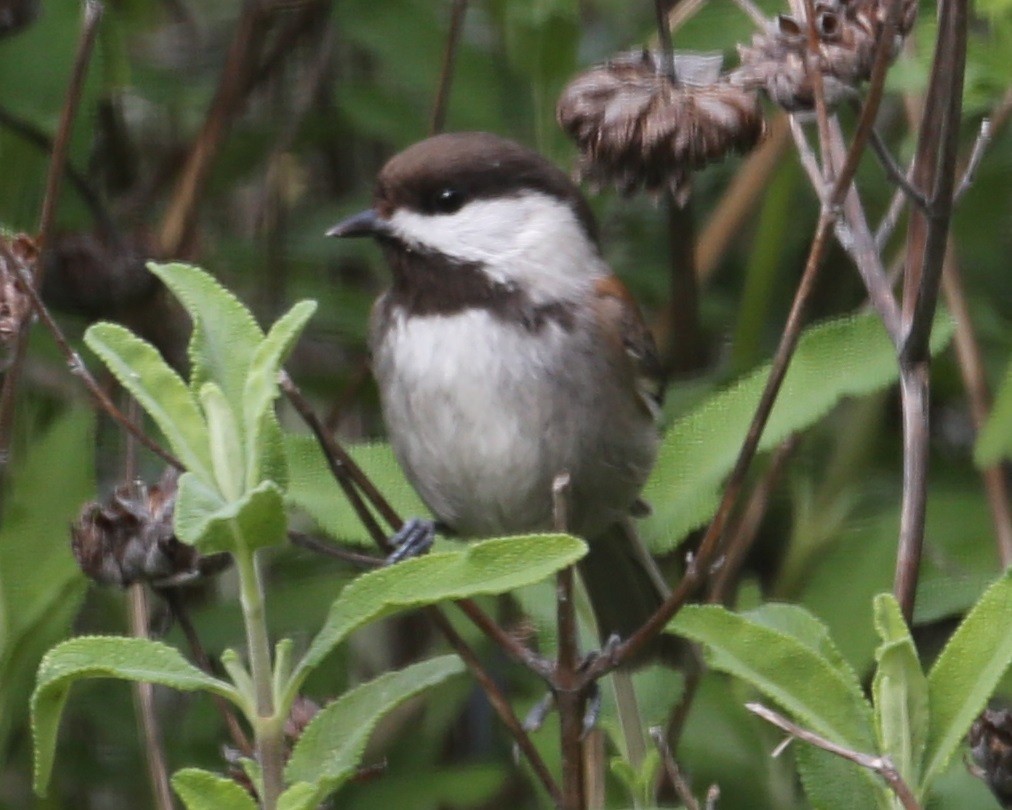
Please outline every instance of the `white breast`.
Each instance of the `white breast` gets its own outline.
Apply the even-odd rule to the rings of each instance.
[[[559,472],[569,471],[583,491],[600,490],[584,513],[605,514],[612,520],[632,503],[652,460],[654,436],[649,420],[620,418],[613,423],[604,417],[617,410],[618,393],[608,384],[584,322],[569,333],[552,321],[535,333],[500,319],[480,308],[445,316],[407,317],[395,310],[390,327],[373,346],[375,372],[379,382],[384,415],[393,446],[410,479],[433,512],[446,523],[467,536],[550,529],[551,525],[551,482]],[[633,400],[623,391],[621,402]]]

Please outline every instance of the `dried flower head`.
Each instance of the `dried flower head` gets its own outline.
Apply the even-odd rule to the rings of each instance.
[[[18,279],[18,269],[31,272],[37,253],[36,246],[30,238],[22,234],[11,236],[0,233],[0,351],[2,355],[0,362],[0,370],[5,369],[10,360],[10,351],[20,331],[31,311],[31,301]]]
[[[821,0],[814,5],[814,27],[818,42],[817,56],[811,62],[821,73],[826,104],[832,106],[856,94],[858,85],[869,78],[873,67],[876,44],[884,30],[889,0]],[[814,85],[805,64],[809,49],[807,18],[804,8],[799,6],[794,16],[780,14],[768,24],[766,30],[755,35],[750,46],[738,46],[742,64],[730,77],[734,83],[748,89],[763,89],[776,104],[790,111],[812,110],[815,100]],[[913,26],[917,10],[916,0],[900,0],[901,6],[896,35],[891,50],[891,58],[895,58],[905,37]]]
[[[182,585],[219,572],[230,564],[230,555],[223,553],[204,556],[175,537],[172,527],[177,478],[175,471],[169,469],[158,484],[149,487],[141,482],[118,487],[106,504],[92,502],[85,505],[78,519],[71,527],[71,548],[83,572],[97,582],[125,587],[136,582],[146,581],[158,587]]]
[[[988,708],[973,723],[968,736],[974,762],[979,766],[981,776],[1004,807],[1012,807],[1012,711],[1005,709],[993,710]]]
[[[756,93],[732,84],[720,75],[720,55],[675,54],[675,81],[665,72],[661,55],[650,51],[626,53],[575,77],[564,90],[557,105],[557,121],[577,143],[581,151],[580,176],[597,184],[613,184],[626,194],[641,186],[652,192],[667,188],[677,194],[684,189],[692,171],[723,158],[731,151],[745,152],[757,143],[765,129]]]

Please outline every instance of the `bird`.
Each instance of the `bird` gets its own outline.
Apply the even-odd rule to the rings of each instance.
[[[392,285],[374,302],[369,325],[369,348],[389,441],[405,474],[441,526],[467,539],[553,530],[553,481],[567,475],[567,530],[586,539],[589,551],[579,564],[602,641],[628,637],[662,602],[668,587],[636,533],[632,518],[648,509],[638,497],[655,461],[659,442],[658,419],[665,386],[655,344],[634,299],[603,258],[597,224],[587,200],[565,172],[535,151],[489,132],[456,132],[432,136],[391,157],[378,173],[371,207],[340,222],[326,233],[337,238],[370,237],[377,242],[392,273]],[[649,658],[664,657],[663,642]]]

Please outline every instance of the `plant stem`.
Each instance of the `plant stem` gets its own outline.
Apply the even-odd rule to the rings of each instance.
[[[261,769],[263,790],[260,803],[265,810],[274,810],[283,787],[282,776],[283,761],[282,740],[282,722],[274,704],[272,669],[262,584],[254,553],[248,547],[238,528],[233,527],[236,543],[235,559],[240,581],[240,597],[247,639],[248,653],[255,694],[257,718],[252,718],[255,732],[257,753]]]

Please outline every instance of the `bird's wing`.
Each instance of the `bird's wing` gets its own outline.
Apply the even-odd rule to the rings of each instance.
[[[597,281],[595,287],[595,311],[602,329],[616,347],[621,350],[619,354],[629,366],[638,397],[650,414],[656,418],[663,400],[665,383],[661,366],[653,338],[634,299],[625,286],[615,275],[608,275]]]

